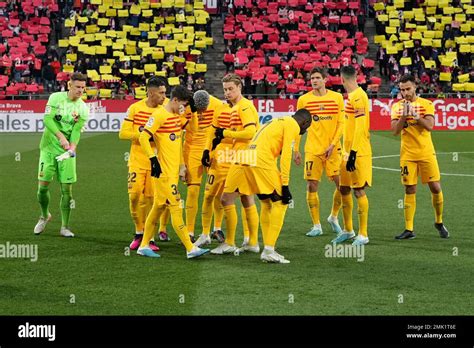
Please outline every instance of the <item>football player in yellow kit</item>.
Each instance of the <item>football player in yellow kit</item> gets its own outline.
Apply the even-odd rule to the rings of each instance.
[[[132,104],[129,108],[119,133],[119,138],[125,140],[131,140],[131,146],[128,163],[128,183],[129,205],[131,215],[135,225],[135,235],[133,240],[130,245],[130,250],[136,250],[140,245],[143,235],[146,217],[153,204],[153,191],[150,168],[149,159],[143,151],[138,140],[141,133],[151,114],[165,103],[167,102],[166,93],[166,84],[164,80],[158,77],[153,76],[147,82],[147,97],[139,101]],[[150,247],[155,251],[159,250],[153,239],[150,242]],[[152,147],[155,148],[155,144],[151,143]]]
[[[392,122],[392,130],[395,136],[401,134],[400,166],[402,183],[405,187],[404,207],[405,223],[405,231],[394,238],[401,240],[415,238],[414,229],[414,218],[416,207],[416,189],[419,174],[423,184],[428,184],[432,198],[432,203],[435,215],[435,227],[441,238],[449,238],[449,233],[443,222],[443,193],[441,189],[439,169],[435,151],[431,137],[431,132],[434,125],[434,106],[432,102],[416,95],[416,79],[411,75],[403,75],[398,83],[403,99],[393,105],[391,114]]]
[[[182,217],[181,199],[178,189],[178,178],[185,176],[185,166],[182,159],[182,130],[189,124],[191,130],[197,131],[197,118],[194,114],[190,121],[178,114],[180,109],[190,103],[192,112],[194,110],[194,101],[187,89],[181,86],[177,86],[172,90],[170,100],[165,107],[158,109],[152,114],[139,137],[139,141],[151,164],[151,173],[153,185],[154,200],[152,208],[145,222],[145,232],[137,254],[150,257],[161,257],[149,247],[149,242],[156,231],[156,226],[164,210],[168,207],[173,227],[186,249],[188,259],[198,257],[210,251],[196,247],[191,242],[188,231]],[[154,139],[157,149],[157,153],[151,148],[149,140],[150,136]]]
[[[232,180],[226,183],[226,191],[248,195],[257,194],[261,202],[260,222],[264,244],[264,249],[260,257],[264,262],[285,263],[291,262],[275,251],[275,246],[282,228],[287,207],[292,198],[289,188],[291,162],[294,144],[299,135],[305,134],[306,129],[310,126],[312,121],[310,112],[305,109],[300,109],[291,117],[276,118],[264,125],[256,134],[247,148],[248,159],[255,159],[254,163],[241,163],[232,167],[238,180]],[[280,156],[279,169],[277,163]]]
[[[313,90],[298,98],[297,110],[304,108],[311,112],[313,121],[308,133],[304,149],[305,157],[304,177],[307,181],[307,202],[313,225],[312,229],[305,235],[310,237],[321,236],[323,232],[320,222],[320,204],[318,192],[318,187],[324,170],[329,180],[333,181],[336,187],[333,197],[332,211],[327,220],[336,234],[342,232],[337,216],[341,206],[341,195],[339,191],[339,177],[342,158],[340,140],[342,135],[344,122],[344,103],[343,96],[339,93],[326,89],[327,73],[324,69],[316,67],[310,73]],[[299,137],[294,150],[295,163],[299,165],[301,161],[301,155],[299,151],[299,143],[301,138]]]
[[[259,125],[258,113],[252,102],[242,96],[242,82],[240,76],[233,74],[228,74],[222,79],[225,99],[232,105],[230,121],[230,129],[217,128],[215,132],[215,137],[213,141],[213,149],[224,139],[232,139],[232,143],[233,163],[240,162],[239,153],[246,148],[258,129]],[[237,225],[237,213],[235,205],[235,200],[239,195],[239,191],[232,191],[225,187],[235,187],[234,182],[240,180],[234,164],[231,166],[227,175],[221,201],[224,208],[224,214],[226,218],[226,235],[225,242],[220,244],[217,248],[213,249],[210,253],[217,254],[221,254],[232,253],[238,249],[235,246],[235,233]],[[248,241],[244,240],[241,251],[249,251],[258,253],[260,250],[258,243],[258,232],[259,220],[258,213],[253,195],[240,194],[241,200],[244,209],[249,231],[249,237]]]
[[[365,189],[368,185],[370,188],[372,181],[372,153],[370,141],[370,125],[369,102],[367,95],[364,91],[357,83],[357,72],[353,66],[345,66],[341,68],[341,75],[343,84],[348,94],[348,101],[345,109],[346,117],[343,138],[344,156],[341,171],[341,177],[340,190],[342,195],[342,199],[344,223],[344,229],[336,238],[332,240],[332,243],[341,243],[356,236],[355,235],[352,224],[352,216],[353,204],[351,192],[352,189],[357,200],[359,221],[359,233],[352,244],[355,245],[364,245],[369,242],[368,233],[368,216],[369,204]]]

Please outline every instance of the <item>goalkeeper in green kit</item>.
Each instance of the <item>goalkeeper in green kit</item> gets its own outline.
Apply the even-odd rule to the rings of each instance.
[[[41,207],[41,216],[34,229],[34,233],[38,235],[44,231],[47,224],[51,219],[49,208],[50,198],[49,185],[56,174],[61,188],[61,195],[60,206],[62,222],[60,234],[65,237],[75,237],[69,228],[69,224],[72,202],[72,184],[77,181],[76,170],[76,148],[79,142],[81,130],[87,121],[89,111],[88,107],[81,97],[85,90],[87,76],[80,73],[73,73],[68,84],[68,92],[58,92],[51,95],[47,103],[44,118],[45,129],[40,144],[40,154],[38,174],[38,200]]]

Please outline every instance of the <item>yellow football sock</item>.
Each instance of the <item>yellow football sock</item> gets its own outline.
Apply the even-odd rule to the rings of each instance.
[[[260,201],[261,205],[260,218],[260,223],[264,245],[267,245],[267,241],[269,236],[270,226],[271,213],[272,207],[272,203],[270,199],[267,199]]]
[[[243,226],[243,230],[244,238],[248,240],[250,235],[248,222],[245,209],[242,205],[241,214],[242,222]]]
[[[432,202],[435,213],[435,222],[438,223],[442,223],[443,205],[444,200],[443,197],[443,192],[441,192],[437,194],[432,193]]]
[[[244,208],[246,219],[249,231],[249,245],[252,246],[256,246],[258,243],[258,236],[259,218],[258,211],[256,205],[257,204],[255,204],[247,208]]]
[[[222,224],[222,222],[224,214],[224,210],[220,200],[220,196],[216,196],[214,199],[214,227],[219,227],[221,230]]]
[[[192,234],[194,234],[195,227],[195,223],[198,210],[198,202],[200,189],[200,185],[189,185],[187,189],[186,208],[186,223],[188,231]]]
[[[368,235],[368,216],[369,204],[368,199],[366,195],[364,195],[358,198],[357,199],[358,208],[359,226],[359,234],[365,237],[369,236]]]
[[[411,231],[415,230],[414,229],[414,219],[416,208],[416,194],[405,194],[404,201],[404,209],[405,225],[405,229]]]
[[[205,193],[203,201],[201,218],[202,222],[202,234],[207,235],[209,235],[210,231],[211,222],[213,213],[213,206],[214,196],[209,195]]]
[[[177,205],[169,206],[170,213],[172,225],[174,230],[185,247],[188,253],[193,249],[193,245],[190,239],[189,233],[183,219],[182,213],[182,209]]]
[[[159,231],[162,232],[166,232],[168,223],[170,218],[170,213],[168,207],[166,207],[160,218],[160,222]]]
[[[284,204],[280,201],[272,203],[271,214],[270,231],[269,231],[267,239],[264,244],[266,246],[275,247],[278,238],[284,223],[284,219],[285,215],[288,205]]]
[[[342,197],[343,221],[344,219],[344,230],[348,232],[353,231],[352,215],[353,207],[353,203],[352,194],[350,193],[347,195],[341,195]]]
[[[148,246],[156,231],[156,227],[159,220],[161,216],[166,209],[166,205],[153,205],[153,206],[150,212],[147,217],[145,225],[145,230],[141,243],[140,247],[144,247]]]
[[[320,206],[319,201],[319,197],[318,192],[311,192],[307,191],[307,196],[306,194],[308,208],[309,208],[310,213],[313,224],[314,225],[320,224],[320,214],[319,210]]]
[[[341,208],[342,204],[342,199],[340,191],[336,188],[333,195],[333,202],[331,215],[335,217],[337,217]]]
[[[237,220],[238,220],[236,208],[234,204],[231,205],[225,206],[224,207],[224,213],[226,220],[226,230],[227,228],[225,242],[230,245],[235,245],[235,233],[237,225]]]
[[[144,223],[145,225],[146,216],[144,216],[140,213],[142,209],[140,209],[140,194],[136,193],[130,193],[129,196],[129,207],[131,216],[133,221],[134,221],[135,227],[136,232],[143,232],[144,230]]]

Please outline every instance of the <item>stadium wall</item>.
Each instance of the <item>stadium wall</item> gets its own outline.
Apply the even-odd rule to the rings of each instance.
[[[29,101],[0,101],[0,132],[42,132],[44,127],[43,116],[47,100],[43,100]],[[433,99],[435,106],[435,130],[474,130],[474,100],[463,98],[465,99]],[[85,130],[91,132],[118,132],[128,107],[134,101],[118,100],[100,100],[88,102],[90,109],[90,117]],[[260,123],[266,123],[275,117],[279,117],[293,113],[296,108],[296,100],[256,99],[254,103],[260,115]],[[389,99],[371,99],[371,130],[390,130],[390,110],[392,105],[397,100]]]

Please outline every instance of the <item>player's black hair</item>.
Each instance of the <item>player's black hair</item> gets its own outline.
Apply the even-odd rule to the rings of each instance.
[[[293,116],[296,120],[302,121],[304,121],[302,122],[311,120],[311,113],[306,109],[305,108],[297,110]]]
[[[183,87],[185,86],[177,85],[179,86],[174,87],[171,93],[170,99],[176,98],[180,101],[186,101],[190,99],[191,95],[187,88]]]
[[[405,74],[399,79],[399,83],[402,83],[411,82],[415,84],[416,84],[416,80],[414,76],[410,74]]]
[[[326,78],[328,74],[327,73],[326,69],[319,67],[315,67],[311,70],[310,75],[311,76],[316,73],[320,73],[323,78]]]
[[[347,79],[351,79],[356,78],[357,72],[353,65],[346,65],[348,66],[343,66],[341,69],[341,74]]]
[[[83,74],[79,72],[76,72],[71,75],[70,81],[80,81],[87,82],[87,75]]]
[[[163,87],[161,86],[167,87],[167,83],[166,82],[162,77],[156,76],[151,76],[148,80],[146,86],[148,88],[156,88]]]

